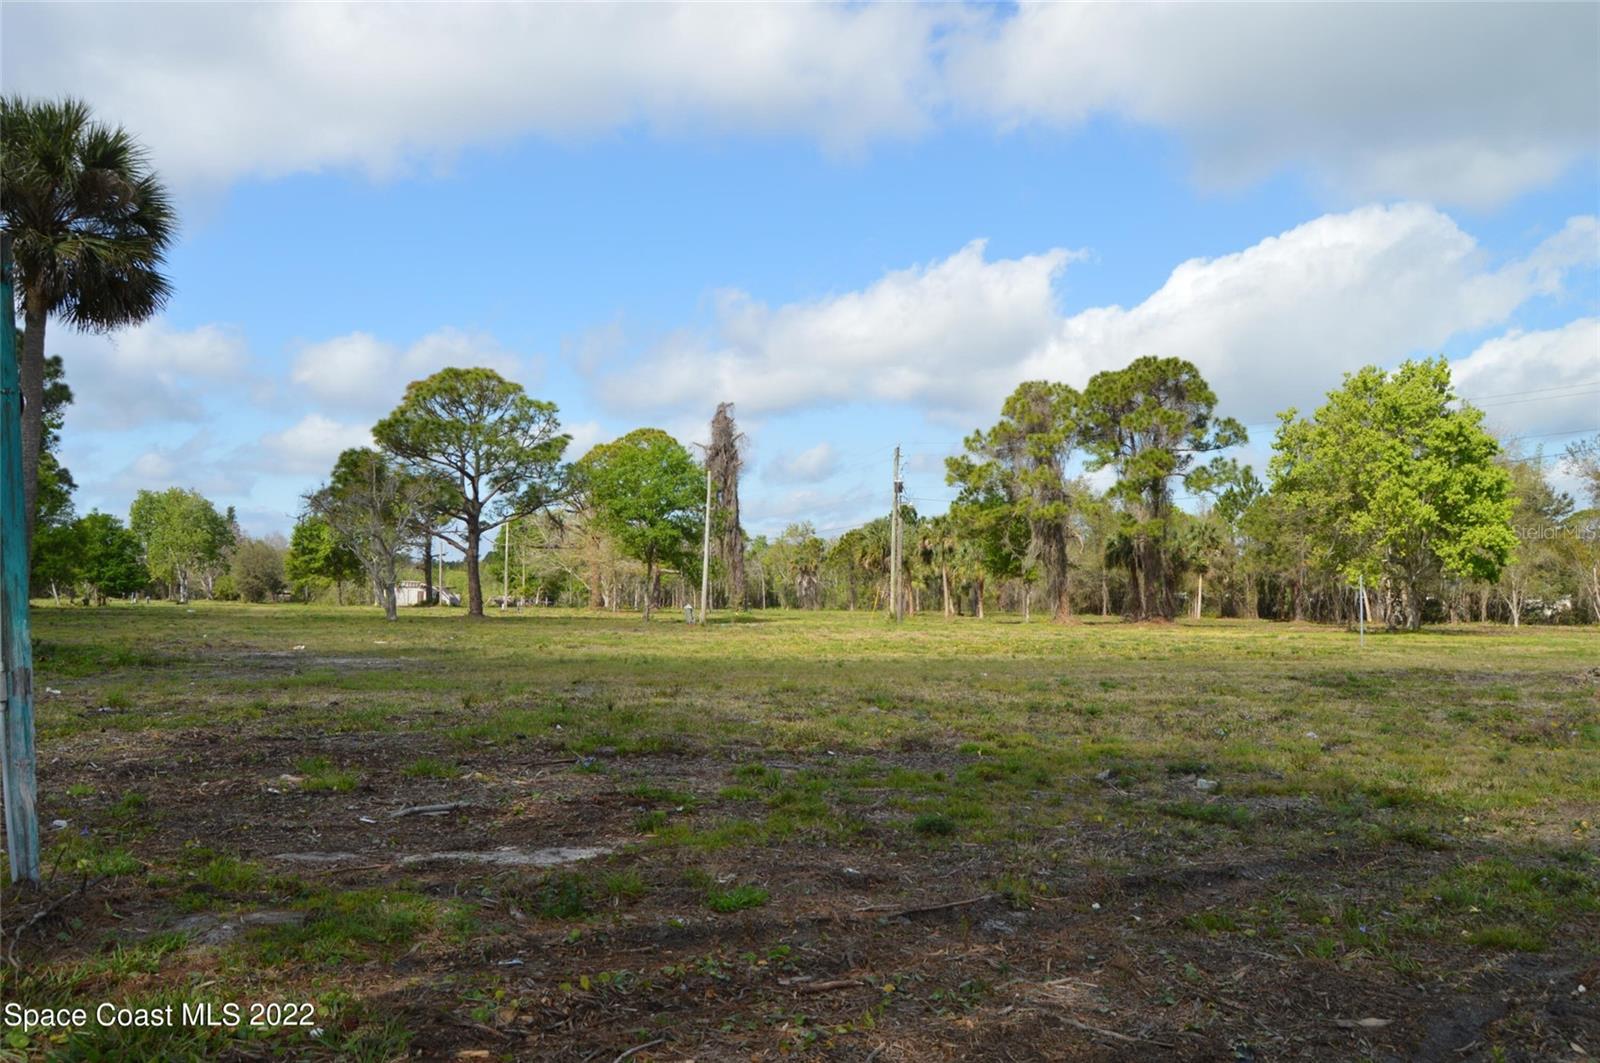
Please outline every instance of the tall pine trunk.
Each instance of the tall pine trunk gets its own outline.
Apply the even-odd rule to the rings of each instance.
[[[466,517],[466,560],[468,584],[468,616],[480,618],[484,617],[482,590],[479,561],[479,553],[482,531],[481,518],[474,512]]]

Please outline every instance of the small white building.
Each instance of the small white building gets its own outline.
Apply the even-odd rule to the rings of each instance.
[[[423,581],[413,580],[403,580],[396,584],[396,600],[398,606],[417,606],[427,604],[427,586]],[[436,588],[435,592],[441,604],[458,607],[461,603],[460,596],[448,589]]]

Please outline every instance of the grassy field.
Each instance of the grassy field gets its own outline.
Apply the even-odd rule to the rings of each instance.
[[[1577,1059],[1600,1053],[1600,641],[1594,630],[1471,627],[1392,636],[1269,623],[1074,624],[918,617],[898,630],[868,614],[757,613],[702,629],[626,616],[540,611],[467,623],[457,611],[410,611],[389,625],[367,610],[198,605],[37,610],[40,781],[47,889],[5,892],[0,1001],[92,1010],[78,1031],[0,1029],[0,1050],[25,1058],[578,1059],[833,1059]],[[102,1028],[91,1021],[100,1001],[131,1007],[238,1003],[244,1025]]]

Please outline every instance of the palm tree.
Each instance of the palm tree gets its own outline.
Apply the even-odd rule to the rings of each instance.
[[[24,324],[19,366],[24,402],[22,454],[29,535],[35,520],[41,450],[46,323],[53,313],[81,330],[106,331],[140,322],[160,310],[169,296],[169,283],[159,270],[176,225],[169,194],[149,166],[144,150],[125,130],[94,121],[89,106],[80,100],[34,101],[10,95],[0,100],[0,217],[12,238]]]

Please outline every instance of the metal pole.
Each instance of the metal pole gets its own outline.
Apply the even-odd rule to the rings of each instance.
[[[10,233],[0,232],[0,301],[6,309],[5,321],[0,321],[0,571],[0,658],[3,662],[3,681],[0,685],[3,725],[0,729],[0,784],[3,794],[10,879],[38,885],[40,878],[33,707],[33,680],[28,591],[28,542],[21,443],[22,398],[15,336]]]
[[[709,549],[712,514],[712,477],[708,461],[706,476],[706,498],[704,520],[702,574],[700,598],[700,624],[706,624],[709,613]]]
[[[1366,601],[1364,586],[1364,572],[1358,575],[1358,588],[1359,600],[1358,609],[1359,645],[1364,648]]]

